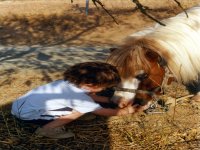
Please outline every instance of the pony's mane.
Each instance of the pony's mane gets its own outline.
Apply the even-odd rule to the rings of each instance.
[[[184,13],[182,13],[174,17],[168,19],[162,20],[167,26],[163,26],[156,24],[154,27],[148,28],[142,32],[138,32],[130,36],[120,48],[112,52],[108,58],[108,62],[119,67],[122,74],[126,76],[128,74],[133,75],[137,69],[143,69],[148,70],[150,66],[147,61],[144,54],[146,50],[150,50],[155,52],[163,58],[164,58],[167,63],[168,67],[173,74],[176,79],[184,84],[193,81],[197,80],[200,73],[200,65],[199,67],[200,59],[200,6],[191,8],[187,11],[189,18],[186,17]],[[126,67],[122,69],[121,67]]]
[[[130,78],[136,75],[138,70],[144,70],[148,73],[150,69],[150,65],[148,61],[146,60],[145,55],[145,51],[143,51],[143,47],[141,46],[142,42],[140,42],[140,39],[134,38],[135,39],[130,38],[128,39],[127,39],[125,43],[112,52],[111,51],[111,55],[108,57],[107,62],[117,67],[122,78]]]

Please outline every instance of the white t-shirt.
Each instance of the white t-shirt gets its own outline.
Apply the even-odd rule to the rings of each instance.
[[[86,94],[87,91],[79,88],[72,84],[66,81],[62,80],[58,80],[45,85],[41,86],[30,91],[24,95],[13,102],[11,113],[18,118],[22,119],[23,120],[34,120],[41,119],[48,120],[57,118],[64,115],[71,114],[72,111],[65,108],[70,108],[77,111],[81,113],[87,113],[102,108],[99,104],[94,102],[91,97]]]

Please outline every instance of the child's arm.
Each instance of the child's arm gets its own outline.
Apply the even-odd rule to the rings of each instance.
[[[68,115],[62,116],[47,124],[43,126],[43,129],[46,129],[59,127],[71,122],[79,118],[79,117],[83,115],[84,114],[76,111],[73,111],[72,113]]]
[[[93,113],[97,115],[106,116],[120,116],[134,113],[136,112],[135,109],[135,107],[128,105],[130,106],[128,106],[124,108],[110,109],[112,108],[103,108],[96,110],[91,113]]]

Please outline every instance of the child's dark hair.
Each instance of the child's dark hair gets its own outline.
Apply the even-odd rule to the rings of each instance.
[[[64,80],[66,80],[76,85],[85,84],[90,84],[100,86],[111,87],[117,85],[121,80],[117,69],[113,66],[107,63],[99,62],[83,62],[85,63],[80,63],[73,66],[72,66],[64,72]]]

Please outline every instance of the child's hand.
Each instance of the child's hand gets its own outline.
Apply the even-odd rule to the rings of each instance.
[[[127,105],[129,106],[125,107],[128,111],[129,114],[135,113],[136,111],[135,107],[131,106],[133,105]]]
[[[124,108],[125,107],[133,104],[133,101],[130,101],[123,98],[119,98],[117,101],[118,107],[120,108]]]
[[[148,102],[147,104],[143,106],[139,105],[129,105],[121,109],[120,114],[121,115],[125,115],[134,113],[141,112],[149,108],[149,107],[151,103],[152,102]]]
[[[131,105],[128,105],[128,106],[121,109],[120,111],[120,115],[124,115],[131,114],[136,112],[136,108]]]

